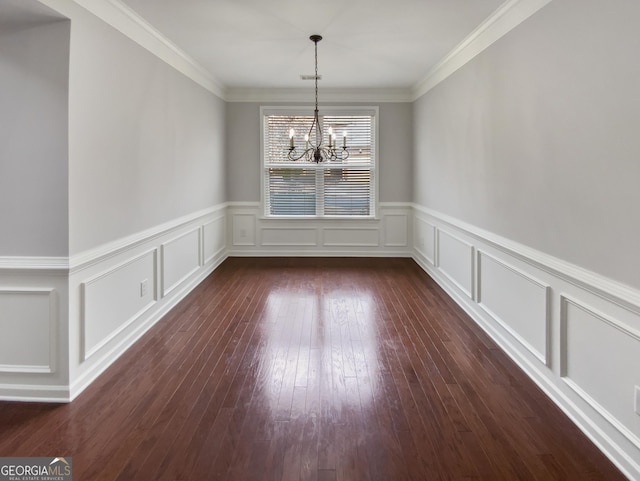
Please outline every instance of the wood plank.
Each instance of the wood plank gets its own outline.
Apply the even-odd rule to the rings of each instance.
[[[624,481],[624,477],[461,309],[411,259],[229,258],[122,356],[74,402],[68,405],[0,403],[0,456],[72,455],[76,479],[269,480],[341,481],[346,480],[561,480]]]

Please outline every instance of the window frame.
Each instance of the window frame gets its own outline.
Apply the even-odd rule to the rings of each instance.
[[[319,215],[316,211],[316,215],[270,215],[267,211],[266,197],[267,191],[266,185],[267,165],[265,142],[265,119],[269,115],[313,116],[313,106],[260,106],[260,159],[261,219],[288,220],[347,220],[356,221],[379,220],[379,106],[321,106],[319,110],[321,121],[324,116],[347,116],[352,115],[356,116],[369,115],[374,119],[372,133],[373,138],[372,163],[370,169],[373,179],[371,186],[373,190],[372,212],[368,215]],[[331,169],[331,163],[320,163],[320,164],[297,161],[291,164],[303,164],[314,170]]]

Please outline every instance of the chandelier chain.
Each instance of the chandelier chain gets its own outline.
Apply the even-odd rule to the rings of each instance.
[[[304,151],[298,153],[294,139],[294,129],[290,129],[290,145],[288,155],[289,161],[296,161],[301,160],[318,163],[328,161],[345,161],[349,156],[346,144],[346,133],[344,134],[343,147],[339,149],[334,141],[332,145],[331,127],[329,130],[329,146],[323,146],[323,130],[319,120],[318,99],[318,42],[323,38],[319,35],[311,35],[310,38],[314,43],[315,65],[315,73],[314,77],[315,85],[315,103],[314,118],[306,138],[306,147]],[[312,134],[315,128],[315,135]]]

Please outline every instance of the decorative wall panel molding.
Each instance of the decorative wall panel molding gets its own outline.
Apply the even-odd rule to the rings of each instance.
[[[409,219],[406,213],[397,214],[391,213],[387,213],[384,218],[384,247],[403,247],[405,248],[409,246],[408,236],[409,234]]]
[[[157,302],[156,289],[157,282],[156,263],[157,252],[155,249],[136,256],[105,271],[87,280],[81,284],[82,292],[81,305],[82,329],[83,335],[81,352],[84,362],[135,321]]]
[[[359,227],[326,227],[322,229],[322,245],[333,247],[377,247],[380,245],[379,232],[379,228]]]
[[[257,244],[256,231],[257,212],[236,212],[231,216],[232,230],[232,246],[254,246]]]
[[[247,203],[229,204],[229,224],[232,228],[229,243],[229,255],[326,256],[354,255],[359,256],[409,256],[411,252],[411,205],[404,203],[380,203],[378,219],[317,219],[311,218],[291,219],[262,217],[261,203]]]
[[[68,261],[72,273],[100,264],[123,253],[130,252],[137,247],[142,246],[156,245],[161,240],[174,233],[178,232],[190,226],[195,226],[202,222],[208,222],[226,215],[227,204],[220,204],[173,220],[140,232],[133,234],[76,254],[72,255]]]
[[[201,231],[199,227],[198,228],[185,232],[161,245],[162,295],[164,297],[195,273],[201,267]]]
[[[203,241],[202,239],[204,265],[210,264],[226,250],[226,217],[224,214],[218,216],[212,220],[202,225],[202,231]]]
[[[640,292],[586,270],[440,213],[417,205],[413,206],[414,244],[413,258],[443,288],[620,469],[631,479],[640,480],[640,416],[634,412],[634,397],[640,383]],[[475,251],[475,266],[468,265]],[[435,234],[435,242],[429,242],[431,233]]]
[[[436,227],[432,224],[418,215],[414,216],[414,245],[416,252],[426,259],[429,264],[434,265],[436,264]]]
[[[318,229],[315,227],[308,227],[298,228],[282,226],[278,227],[263,227],[261,230],[261,246],[318,246]]]
[[[478,280],[477,301],[481,307],[519,342],[543,363],[549,366],[550,322],[550,286],[538,281],[526,273],[482,251],[478,251]]]
[[[436,265],[444,275],[470,298],[474,297],[473,289],[474,283],[474,249],[473,245],[448,232],[442,230],[438,228],[436,233],[437,237]]]
[[[640,421],[634,409],[635,386],[640,385],[640,331],[629,326],[612,317],[568,296],[561,295],[561,375],[568,386],[626,437],[640,450]]]
[[[43,373],[53,373],[55,369],[55,363],[57,351],[57,326],[58,322],[55,305],[55,289],[46,287],[42,288],[23,287],[9,288],[0,288],[0,349],[0,373],[20,373],[24,374]]]
[[[129,245],[122,239],[109,244],[113,251],[104,246],[82,255],[82,262],[76,262],[69,279],[70,293],[69,337],[72,343],[69,350],[70,362],[69,399],[73,399],[222,262],[226,258],[227,228],[226,204],[207,209],[128,237]],[[81,314],[74,317],[75,310]],[[75,295],[76,290],[83,295]]]

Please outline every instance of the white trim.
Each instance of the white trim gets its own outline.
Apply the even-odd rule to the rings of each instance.
[[[87,314],[86,291],[90,285],[113,274],[118,271],[146,257],[151,253],[153,260],[154,272],[157,264],[158,248],[154,247],[115,265],[80,283],[81,294],[80,299],[80,319],[81,331],[80,350],[83,361],[87,361],[96,353],[102,349],[155,305],[157,301],[156,289],[154,288],[149,302],[138,311],[108,334],[104,338],[89,349],[87,349]],[[153,283],[154,287],[157,281],[155,278]],[[157,279],[157,271],[153,274]]]
[[[102,245],[79,253],[72,256],[69,261],[71,272],[73,273],[89,267],[108,258],[164,235],[168,233],[195,221],[227,208],[227,204],[223,203],[173,220],[146,230]]]
[[[424,79],[416,83],[412,89],[412,100],[416,100],[433,88],[483,51],[501,38],[543,7],[552,0],[509,0],[503,4],[490,16],[475,29],[459,44],[442,59],[431,68]]]
[[[0,401],[25,402],[39,402],[66,403],[70,401],[69,387],[66,385],[43,385],[11,384],[0,384]]]
[[[226,87],[207,70],[195,60],[187,54],[120,0],[39,0],[40,2],[74,21],[77,8],[73,8],[79,6],[97,17],[178,71],[221,99],[225,99],[226,93]]]
[[[338,220],[353,220],[357,219],[378,220],[380,207],[379,196],[379,155],[378,151],[380,116],[379,106],[373,105],[337,106],[333,105],[323,106],[321,116],[370,116],[373,124],[371,157],[373,162],[367,165],[349,164],[348,167],[368,169],[372,176],[371,188],[373,197],[373,214],[364,216],[330,216],[326,215],[304,216],[293,215],[289,216],[277,216],[267,215],[265,198],[266,194],[266,173],[270,166],[286,167],[290,163],[270,164],[266,162],[265,151],[265,117],[273,115],[313,115],[312,106],[277,106],[261,105],[259,109],[260,121],[260,195],[261,217],[265,219],[298,220],[314,219],[321,220],[327,219]],[[296,168],[303,168],[317,171],[335,167],[341,167],[343,163],[323,163],[319,164],[311,163],[290,162]],[[371,197],[369,197],[369,204],[371,207]],[[316,193],[319,185],[316,182]],[[323,196],[318,196],[317,201]]]
[[[40,295],[46,295],[48,300],[48,318],[49,340],[48,344],[49,352],[49,361],[47,365],[22,364],[18,365],[14,364],[0,364],[0,374],[7,373],[36,374],[52,374],[56,372],[56,368],[58,352],[58,329],[59,319],[55,296],[56,289],[52,287],[0,287],[0,294],[10,294],[27,295],[31,294]]]
[[[261,245],[267,247],[298,247],[303,246],[316,247],[318,244],[318,228],[314,226],[303,226],[299,227],[295,226],[288,227],[278,226],[270,226],[261,228]],[[313,232],[315,236],[315,242],[291,242],[287,241],[281,242],[269,242],[262,240],[266,231],[290,231],[292,230]]]
[[[447,215],[413,203],[413,207],[416,211],[436,219],[443,223],[463,231],[468,235],[484,242],[528,264],[541,269],[547,272],[636,314],[640,314],[640,291],[626,285],[560,259],[482,229]]]
[[[411,203],[383,202],[379,204],[379,218],[266,218],[261,216],[261,203],[257,202],[230,203],[228,213],[228,224],[231,228],[228,237],[228,256],[315,256],[320,257],[353,256],[360,257],[365,256],[410,257],[412,253],[411,228]],[[388,236],[386,231],[389,227],[385,220],[387,216],[405,216],[407,220],[403,227],[407,230],[403,234],[407,240],[406,245],[390,246],[382,243]],[[348,231],[376,233],[375,243],[372,237],[364,242],[349,242]],[[251,227],[251,233],[247,227],[247,238],[234,237],[234,219],[242,218],[246,225]],[[310,235],[305,238],[290,237],[285,234],[288,230],[316,232],[313,244]],[[343,233],[342,237],[343,241],[334,241],[326,242],[325,232],[334,233]],[[266,232],[270,234],[265,240],[263,233]],[[281,238],[275,237],[282,232]]]
[[[606,313],[590,308],[603,322],[636,340],[640,340],[640,332],[635,326],[635,322],[620,320],[619,316],[623,309],[632,316],[640,316],[640,292],[584,269],[427,208],[413,204],[414,219],[431,220],[438,228],[453,229],[480,252],[493,258],[534,280],[544,287],[548,304],[547,347],[547,365],[541,364],[542,359],[528,348],[509,326],[509,319],[499,319],[481,305],[482,292],[477,300],[469,299],[451,283],[441,269],[429,263],[421,252],[413,248],[414,259],[499,346],[628,478],[640,481],[640,467],[638,453],[640,438],[628,425],[624,425],[594,400],[591,393],[585,391],[567,376],[566,339],[566,299],[570,297],[579,305],[588,305],[592,302],[607,304]]]
[[[214,77],[212,73],[176,45],[120,0],[69,0],[90,12],[165,62],[215,95],[228,102],[309,102],[313,99],[312,88],[244,88],[227,86]],[[413,102],[438,84],[551,1],[547,0],[508,0],[468,35],[465,39],[430,69],[426,76],[409,88],[323,88],[323,100],[331,102]],[[68,3],[61,0],[38,0],[42,3],[73,20],[73,10]]]
[[[470,277],[469,281],[470,285],[470,289],[468,289],[463,285],[449,273],[441,267],[440,247],[436,250],[436,262],[435,267],[453,284],[471,299],[475,301],[475,266],[476,250],[475,246],[452,232],[436,227],[436,241],[438,246],[442,245],[441,238],[441,233],[456,241],[469,249],[470,257],[468,260],[470,263]]]
[[[411,89],[397,88],[380,89],[370,88],[322,88],[322,102],[346,102],[350,103],[359,102],[400,103],[408,103],[414,101]],[[225,100],[229,102],[303,102],[312,105],[314,98],[314,90],[309,88],[274,88],[270,89],[248,88],[228,88]]]
[[[476,303],[515,339],[519,342],[534,356],[542,363],[551,368],[551,306],[551,286],[541,281],[522,270],[513,266],[507,262],[494,256],[480,248],[476,249]],[[544,293],[544,352],[540,352],[521,335],[509,325],[507,321],[496,314],[482,301],[482,284],[481,280],[482,260],[485,257],[507,270],[542,289]]]
[[[223,253],[226,249],[226,213],[225,213],[209,220],[201,225],[201,246],[202,250],[201,255],[203,260],[202,265],[205,266],[213,261]],[[206,235],[207,227],[216,223],[221,221],[223,231],[222,236],[223,242],[222,246],[212,253],[210,256],[205,258],[206,243],[207,241]]]
[[[226,256],[222,256],[211,265],[208,266],[195,275],[187,282],[172,291],[170,295],[163,299],[163,302],[158,310],[154,311],[151,316],[146,319],[140,324],[134,327],[131,333],[106,352],[100,358],[95,361],[89,369],[85,371],[72,381],[69,390],[69,398],[65,401],[72,401],[105,371],[168,312],[172,309],[188,294],[226,259]]]
[[[161,283],[161,297],[165,297],[171,293],[171,292],[201,269],[203,265],[202,252],[202,226],[196,226],[195,228],[181,233],[167,240],[160,245],[160,259],[161,271],[160,275]],[[196,233],[196,239],[198,244],[197,249],[198,263],[172,284],[168,288],[165,284],[167,248],[173,243],[193,234]]]
[[[573,391],[613,426],[634,445],[640,451],[640,438],[619,421],[615,416],[599,403],[576,382],[572,379],[568,369],[568,345],[569,341],[567,333],[567,326],[568,322],[567,307],[570,304],[586,313],[601,322],[604,323],[637,341],[640,341],[640,331],[637,330],[623,324],[611,317],[566,294],[560,294],[561,312],[561,362],[560,371],[562,379]]]
[[[321,247],[325,246],[328,247],[340,247],[344,248],[357,247],[380,247],[380,235],[381,229],[375,227],[360,226],[356,227],[350,227],[346,228],[334,227],[324,227],[321,232]],[[369,232],[374,233],[377,237],[377,242],[366,242],[362,243],[358,242],[330,242],[326,241],[326,233],[331,231],[342,232],[346,231],[357,232]]]
[[[472,300],[464,297],[462,293],[449,284],[439,270],[425,263],[421,257],[414,255],[414,259],[418,264],[497,344],[556,405],[617,467],[626,476],[631,480],[640,480],[637,475],[640,471],[640,464],[618,445],[606,431],[583,411],[576,403],[574,399],[566,394],[554,381],[546,367],[541,364],[534,364],[531,360],[524,356],[515,344],[499,330],[487,320],[483,310]]]
[[[0,270],[42,271],[50,271],[62,274],[67,274],[69,267],[69,257],[54,257],[20,256],[0,256]]]

